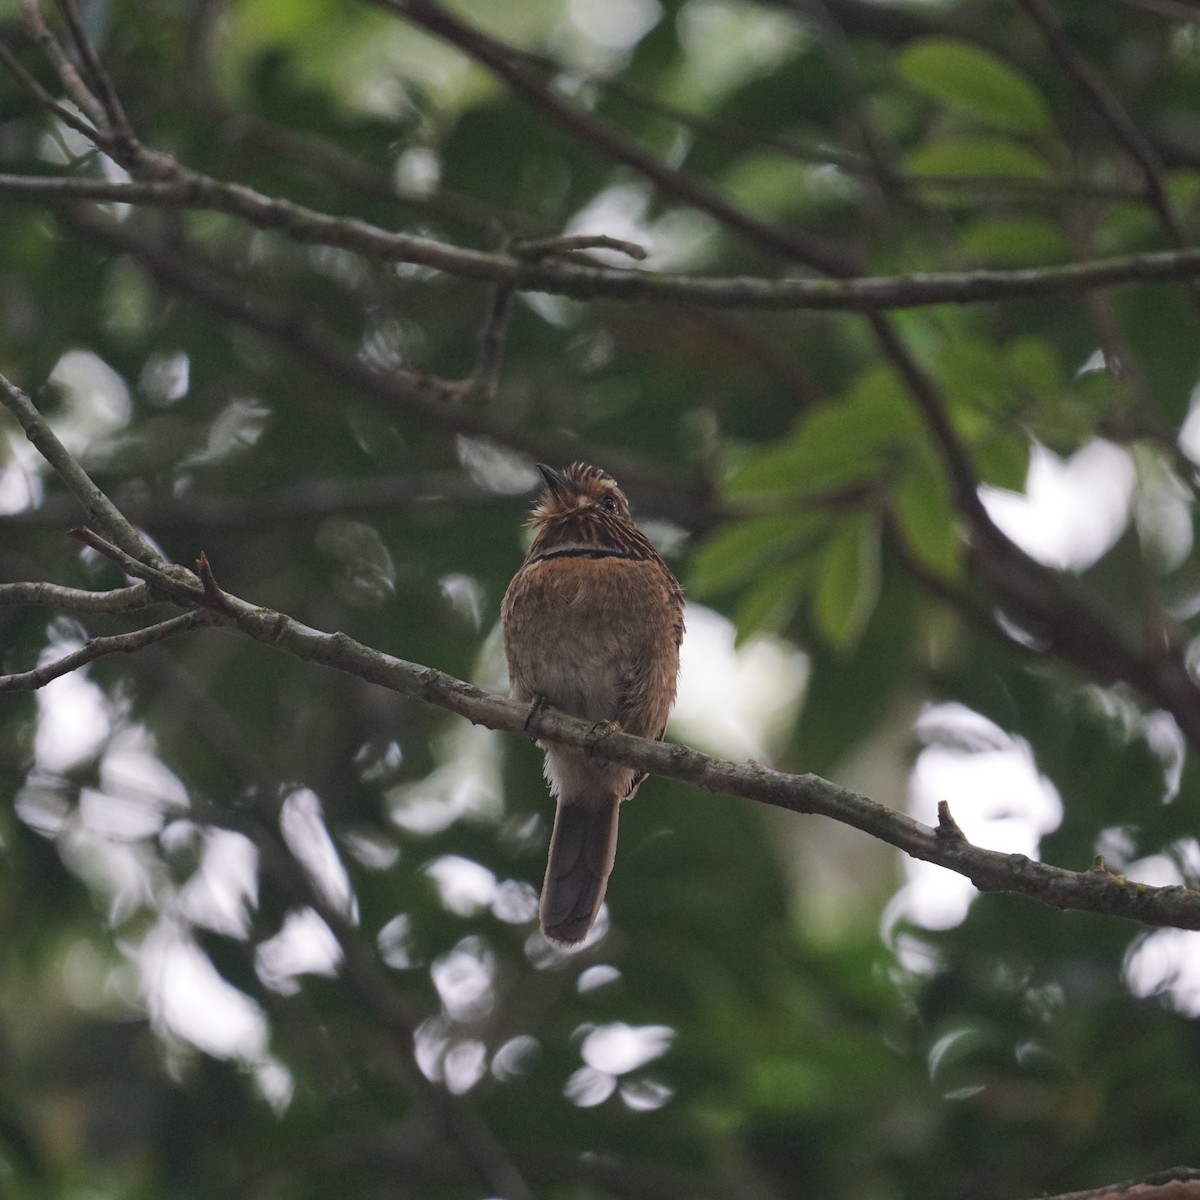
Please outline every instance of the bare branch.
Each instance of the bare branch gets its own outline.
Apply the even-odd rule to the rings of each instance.
[[[33,606],[76,614],[119,613],[137,611],[161,601],[145,583],[103,592],[96,592],[66,587],[44,582],[16,582],[0,585],[0,607]]]
[[[129,146],[136,144],[136,137],[113,84],[82,23],[76,0],[57,0],[58,7],[65,20],[74,44],[86,71],[91,89],[104,114],[104,123],[111,136]]]
[[[957,506],[976,531],[990,537],[1001,537],[979,499],[979,484],[968,453],[952,423],[942,397],[934,382],[911,354],[892,324],[883,314],[872,314],[869,320],[877,340],[900,374],[913,397],[942,457]]]
[[[524,261],[535,262],[547,257],[568,255],[573,252],[600,249],[617,251],[637,261],[643,261],[647,256],[646,250],[639,244],[605,235],[577,235],[553,237],[515,242],[512,247],[513,253]]]
[[[97,134],[95,127],[79,115],[75,110],[60,103],[33,77],[15,57],[5,43],[0,40],[0,61],[23,89],[40,105],[52,114],[64,125],[75,130],[93,142]]]
[[[514,93],[588,145],[594,146],[611,158],[632,167],[663,190],[695,208],[709,212],[729,228],[738,231],[764,247],[830,275],[847,275],[851,266],[845,255],[832,248],[828,241],[760,221],[729,202],[705,182],[678,171],[573,100],[545,85],[510,47],[462,21],[433,0],[373,0],[455,46],[505,81]]]
[[[31,35],[54,69],[66,93],[82,112],[86,114],[101,137],[106,131],[106,114],[102,105],[81,77],[59,42],[47,25],[36,0],[22,0],[22,10],[26,25]]]
[[[681,780],[709,792],[735,795],[794,812],[824,815],[887,842],[916,858],[936,863],[968,877],[980,890],[1016,893],[1055,907],[1134,919],[1148,925],[1200,929],[1200,893],[1183,887],[1154,888],[1095,871],[1073,871],[1030,860],[1024,855],[987,850],[959,840],[816,775],[792,775],[754,763],[735,764],[677,744],[654,742],[617,731],[604,739],[604,757],[655,775]],[[228,614],[214,613],[211,618],[304,661],[321,664],[437,706],[498,731],[594,750],[595,725],[547,707],[531,715],[528,705],[487,692],[436,669],[395,658],[339,633],[323,633],[274,610],[259,608],[225,593]]]
[[[504,354],[512,315],[515,292],[510,286],[500,285],[494,289],[485,324],[480,336],[478,361],[474,372],[468,383],[468,392],[485,401],[490,401],[495,397],[503,368]]]
[[[210,603],[210,597],[203,585],[195,585],[169,572],[136,559],[118,546],[108,541],[89,528],[79,527],[68,531],[68,535],[108,558],[118,566],[127,576],[145,581],[160,598],[164,598],[186,607],[207,607]],[[185,576],[190,574],[175,566],[174,571]]]
[[[711,487],[704,478],[681,474],[612,446],[585,446],[579,439],[548,429],[535,430],[508,425],[476,406],[448,405],[400,372],[382,372],[351,351],[322,324],[242,284],[230,284],[231,271],[183,257],[176,243],[170,246],[147,238],[129,228],[129,222],[118,223],[76,210],[63,210],[63,223],[115,251],[129,254],[166,290],[196,299],[220,315],[273,340],[305,362],[396,412],[408,415],[433,430],[484,438],[542,460],[568,462],[585,452],[653,502],[658,512],[697,532],[710,527],[715,517]]]
[[[1177,1166],[1143,1177],[1083,1190],[1043,1197],[1043,1200],[1200,1200],[1200,1170],[1184,1166]]]
[[[1095,289],[1138,284],[1175,283],[1200,277],[1200,250],[1164,251],[1092,260],[1076,264],[1011,270],[979,270],[826,280],[728,276],[692,276],[592,266],[574,262],[526,263],[511,257],[462,248],[428,239],[392,233],[354,219],[332,217],[234,185],[183,180],[119,183],[80,177],[0,176],[0,195],[43,202],[75,199],[232,213],[260,228],[275,229],[299,243],[341,247],[374,259],[425,265],[457,277],[506,284],[517,290],[561,295],[580,300],[605,299],[628,302],[678,302],[702,307],[770,311],[847,311],[867,313],[950,304],[978,304],[1079,294]]]
[[[21,425],[30,441],[54,469],[82,506],[87,516],[119,546],[134,557],[163,567],[165,560],[143,538],[91,479],[75,458],[69,453],[33,404],[28,395],[0,374],[0,403],[9,410]]]
[[[795,812],[821,814],[871,834],[917,858],[937,863],[968,877],[983,891],[1011,891],[1057,907],[1124,917],[1150,924],[1200,930],[1200,893],[1181,887],[1151,888],[1097,871],[1077,872],[977,847],[815,775],[793,775],[753,763],[735,764],[679,745],[650,741],[618,731],[604,737],[604,757],[647,772],[688,782],[706,791],[732,794]],[[124,571],[190,611],[184,615],[209,623],[234,626],[249,637],[306,661],[327,666],[439,707],[496,730],[596,750],[595,725],[542,705],[532,713],[526,704],[492,694],[434,668],[412,663],[373,649],[341,633],[324,633],[277,611],[255,606],[218,588],[205,558],[200,563],[205,582],[194,585],[183,579],[195,577],[174,567],[175,575],[141,561],[87,529],[73,531],[75,536],[116,562]],[[56,460],[50,460],[68,484],[86,475],[56,439],[45,444]],[[112,648],[123,649],[130,637],[149,636],[149,630],[120,636]],[[37,421],[41,421],[25,395],[12,388]],[[168,622],[151,629],[174,632],[185,626]]]
[[[617,731],[604,737],[604,757],[649,773],[687,782],[705,791],[735,795],[794,812],[823,815],[866,832],[914,857],[939,864],[968,877],[980,890],[1012,892],[1052,906],[1132,919],[1148,925],[1200,929],[1200,893],[1181,887],[1152,888],[1105,873],[1073,871],[1030,860],[1026,856],[986,850],[939,831],[816,775],[792,775],[751,762],[736,765],[681,745],[650,741]],[[444,709],[500,732],[529,736],[595,751],[596,725],[544,706],[532,713],[528,705],[490,693],[433,668],[399,659],[364,645],[342,633],[323,633],[275,610],[258,607],[222,591],[221,604],[212,606],[204,588],[175,589],[177,601],[200,608],[208,621],[236,627],[251,638],[309,662],[327,666]],[[159,573],[92,536],[87,540],[136,577],[155,578]]]
[[[35,690],[104,656],[116,653],[134,653],[177,634],[211,623],[211,617],[203,611],[190,611],[142,629],[126,633],[89,639],[82,647],[58,659],[26,672],[0,676],[0,693]]]
[[[1141,133],[1118,98],[1103,78],[1065,37],[1045,0],[1016,0],[1042,34],[1052,55],[1099,114],[1116,140],[1137,163],[1144,176],[1146,202],[1155,211],[1171,242],[1180,250],[1191,249],[1193,242],[1167,191],[1163,163],[1154,147]],[[1189,279],[1185,285],[1194,306],[1200,309],[1200,285]]]

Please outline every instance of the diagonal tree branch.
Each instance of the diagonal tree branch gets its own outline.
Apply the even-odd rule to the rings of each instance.
[[[67,94],[75,105],[88,117],[94,127],[93,136],[102,136],[107,124],[107,115],[103,106],[90,87],[84,80],[56,37],[46,24],[36,0],[22,0],[21,8],[27,29],[55,71]]]
[[[598,727],[545,706],[532,713],[526,704],[494,695],[434,668],[405,661],[362,644],[343,633],[324,633],[277,611],[253,605],[220,589],[203,554],[198,565],[200,585],[189,582],[196,576],[177,567],[166,571],[142,561],[90,531],[80,530],[77,535],[131,575],[206,622],[233,627],[249,637],[305,661],[325,666],[439,707],[500,732],[525,735],[582,748],[646,772],[687,782],[705,791],[731,794],[795,812],[820,814],[857,828],[916,857],[942,865],[971,879],[980,890],[1014,892],[1056,907],[1130,918],[1148,924],[1200,930],[1200,893],[1181,887],[1153,888],[1131,883],[1104,870],[1078,872],[975,846],[963,839],[946,810],[936,829],[815,775],[786,774],[753,762],[735,764],[680,745],[650,741]],[[0,402],[14,412],[32,404],[11,384],[0,390]],[[88,478],[55,439],[65,479]],[[104,505],[97,509],[116,530]]]
[[[1200,689],[1188,673],[1175,633],[1149,643],[1141,654],[1131,648],[1065,582],[1029,557],[993,523],[978,495],[977,477],[967,449],[954,426],[949,403],[885,315],[877,310],[866,315],[878,347],[904,381],[943,461],[957,509],[967,524],[973,561],[982,566],[985,580],[1005,602],[1016,605],[1019,614],[1051,636],[1055,650],[1068,660],[1105,678],[1124,679],[1174,715],[1191,744],[1200,748]],[[728,220],[728,203],[693,188],[690,175],[654,160],[646,165],[644,152],[579,105],[564,98],[513,65],[512,49],[460,21],[434,0],[372,0],[445,39],[507,81],[519,95],[581,141],[640,171],[668,193],[700,207],[765,249],[837,274],[845,269],[806,256],[804,247],[779,236],[776,228],[740,212]]]
[[[142,536],[91,479],[81,465],[68,451],[36,408],[27,394],[0,374],[0,400],[21,425],[28,439],[54,469],[72,494],[82,506],[88,518],[104,530],[114,543],[129,554],[161,568],[167,563]]]
[[[145,580],[159,594],[211,622],[235,627],[251,638],[276,647],[303,660],[325,665],[414,697],[507,733],[531,732],[544,739],[596,750],[602,741],[605,756],[650,772],[687,781],[705,790],[727,792],[794,811],[820,813],[863,830],[915,856],[942,864],[971,878],[981,889],[1013,891],[1054,905],[1133,918],[1148,923],[1200,929],[1200,895],[1183,888],[1151,889],[1132,885],[1102,870],[1074,872],[972,846],[963,839],[946,810],[936,830],[818,777],[777,772],[753,763],[735,765],[680,746],[648,742],[620,733],[599,733],[589,724],[549,710],[531,716],[524,705],[491,695],[437,670],[384,655],[339,633],[329,634],[305,626],[282,613],[255,606],[222,591],[202,558],[198,586],[191,574],[148,555],[146,544],[54,437],[24,394],[7,384],[1,397],[107,536],[85,534],[85,540],[135,578]],[[961,501],[973,485],[968,462],[956,463],[954,433],[938,435],[939,397],[933,395],[925,414],[945,453]],[[913,377],[909,383],[918,394],[925,383]],[[435,7],[414,1],[423,13]]]
[[[763,223],[729,202],[705,182],[679,172],[574,101],[547,87],[510,47],[462,21],[440,5],[427,0],[373,0],[378,4],[454,45],[504,80],[514,93],[611,158],[633,168],[667,192],[695,208],[710,213],[727,226],[742,233],[766,249],[834,276],[848,274],[851,261],[824,241],[798,231]]]
[[[125,633],[89,639],[81,648],[26,672],[0,675],[0,693],[38,690],[53,681],[105,656],[117,653],[134,653],[173,636],[211,623],[211,616],[202,610],[187,612],[142,629]]]
[[[1143,175],[1145,201],[1157,215],[1171,243],[1181,250],[1191,249],[1194,243],[1167,190],[1163,163],[1156,149],[1142,134],[1121,102],[1102,77],[1067,39],[1045,0],[1016,0],[1017,4],[1038,28],[1055,60],[1099,114],[1113,136],[1138,165]],[[1200,310],[1200,285],[1190,279],[1185,286],[1193,305]]]
[[[179,252],[178,242],[172,246],[129,229],[129,222],[119,223],[76,209],[63,210],[62,219],[67,226],[117,252],[131,255],[163,289],[195,299],[222,317],[262,335],[339,382],[384,405],[388,411],[405,415],[440,433],[485,438],[522,453],[552,461],[568,462],[586,452],[651,500],[657,512],[696,532],[709,527],[717,517],[709,484],[700,477],[684,475],[612,447],[585,446],[579,439],[553,430],[532,430],[513,426],[476,407],[446,404],[402,373],[381,371],[353,352],[320,323],[270,297],[231,282],[219,264],[206,264]]]
[[[56,117],[64,126],[75,130],[90,140],[96,135],[96,129],[92,124],[79,116],[75,110],[59,102],[24,68],[4,42],[0,40],[0,61],[23,89],[41,106]]]
[[[676,744],[649,741],[619,731],[610,732],[546,706],[533,713],[527,704],[493,694],[436,669],[397,658],[367,646],[342,633],[324,633],[275,610],[258,607],[222,591],[218,604],[195,588],[179,599],[205,610],[214,622],[235,627],[247,636],[304,661],[326,666],[441,708],[500,732],[534,737],[584,749],[646,772],[686,782],[705,791],[735,795],[797,813],[820,814],[861,830],[917,858],[942,865],[971,879],[980,890],[1012,892],[1057,907],[1135,919],[1145,924],[1200,929],[1200,893],[1181,887],[1155,888],[1129,882],[1102,869],[1078,872],[971,845],[962,837],[947,814],[936,829],[818,776],[788,774],[753,762],[737,764]],[[155,571],[92,535],[87,540],[136,577],[155,578]]]

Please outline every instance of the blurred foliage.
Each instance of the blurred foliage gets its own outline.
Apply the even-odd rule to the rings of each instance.
[[[1137,1176],[1186,1160],[1200,1142],[1195,942],[993,895],[943,930],[921,927],[904,904],[905,864],[815,823],[653,779],[627,811],[603,936],[573,957],[550,953],[532,923],[550,812],[536,751],[351,679],[326,675],[225,632],[209,631],[94,667],[34,696],[4,696],[0,739],[0,1197],[477,1197],[495,1193],[496,1163],[518,1170],[538,1197],[1025,1197]],[[75,210],[1,198],[0,371],[34,392],[66,442],[175,561],[206,553],[229,591],[404,657],[502,688],[498,603],[517,564],[538,439],[571,437],[580,457],[629,465],[621,478],[690,595],[732,621],[743,657],[764,647],[776,672],[808,663],[798,713],[784,712],[757,752],[905,803],[910,768],[933,745],[970,759],[988,745],[912,725],[923,704],[957,703],[993,723],[984,737],[1026,756],[1063,803],[1040,851],[1063,866],[1152,864],[1156,879],[1196,882],[1199,781],[1172,721],[1036,652],[1006,646],[969,617],[991,603],[971,568],[942,459],[900,376],[853,313],[751,314],[519,297],[493,414],[514,444],[487,443],[415,416],[322,359],[304,330],[317,328],[369,369],[469,377],[489,297],[477,283],[294,243],[217,212]],[[871,274],[1045,264],[1170,247],[1132,164],[1015,5],[995,3],[766,5],[742,0],[493,0],[460,8],[494,35],[567,64],[536,67],[558,89],[757,216],[854,251]],[[457,52],[378,8],[345,0],[111,0],[82,9],[141,137],[191,167],[323,210],[470,247],[582,228],[649,243],[652,269],[786,276],[797,268],[672,200],[523,103]],[[1181,286],[896,314],[895,323],[942,394],[984,486],[1019,491],[1039,454],[1071,455],[1101,438],[1122,449],[1132,482],[1110,545],[1057,564],[1119,630],[1142,630],[1155,600],[1186,625],[1196,620],[1194,429],[1180,442],[1200,373],[1197,313]],[[1054,14],[1161,156],[1168,196],[1193,234],[1200,198],[1200,27],[1132,0],[1059,0]],[[0,450],[0,578],[116,587],[115,570],[62,535],[79,517],[8,426]],[[0,162],[5,173],[101,173],[105,166],[0,72]],[[0,671],[18,671],[136,617],[72,617],[2,609]],[[153,268],[167,254],[227,292],[224,311]],[[342,962],[312,910],[314,885],[367,965]],[[17,56],[50,87],[49,71],[11,24]],[[965,825],[977,797],[946,796]]]

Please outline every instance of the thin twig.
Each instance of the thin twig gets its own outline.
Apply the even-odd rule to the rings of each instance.
[[[144,580],[159,597],[189,607],[209,605],[209,596],[202,586],[192,584],[163,569],[167,564],[153,566],[130,555],[122,548],[86,527],[78,527],[67,531],[69,536],[101,554],[120,568],[128,577]],[[178,573],[180,568],[172,568]]]
[[[511,247],[512,253],[522,261],[535,262],[548,257],[565,256],[577,251],[598,250],[609,250],[619,252],[637,261],[645,260],[648,252],[639,244],[606,235],[573,235],[552,237],[514,242]]]
[[[728,201],[707,183],[676,170],[575,101],[545,85],[508,46],[464,22],[433,0],[373,0],[377,5],[389,9],[457,47],[505,81],[515,94],[587,144],[600,149],[606,156],[630,166],[671,195],[696,208],[710,213],[727,226],[751,238],[759,245],[833,276],[843,276],[850,272],[850,260],[825,241],[796,230],[761,222]]]
[[[131,145],[137,142],[136,137],[114,86],[82,22],[76,0],[57,0],[57,5],[65,20],[77,51],[86,70],[90,87],[105,115],[105,124],[110,135]]]
[[[82,647],[58,659],[26,672],[0,676],[0,693],[38,690],[55,680],[105,656],[117,653],[134,653],[177,634],[211,623],[211,617],[203,611],[190,611],[139,630],[89,639]]]
[[[67,587],[44,582],[14,582],[0,585],[0,607],[34,606],[75,614],[120,613],[136,611],[161,602],[145,583],[103,592],[96,592]]]
[[[51,113],[62,123],[94,142],[99,133],[92,124],[79,116],[76,112],[57,101],[25,68],[16,58],[4,42],[0,40],[0,60],[16,81],[37,103]]]
[[[26,25],[32,37],[54,69],[67,94],[82,112],[86,114],[101,135],[107,133],[105,109],[87,85],[46,23],[36,0],[22,0],[22,10]]]
[[[210,562],[206,553],[202,551],[196,563],[196,573],[201,581],[207,603],[210,608],[220,611],[228,608],[225,594],[217,582]]]
[[[753,763],[735,764],[677,745],[646,740],[617,731],[605,738],[605,758],[651,773],[685,781],[703,790],[729,793],[796,812],[822,814],[875,836],[913,856],[943,865],[969,877],[981,890],[1015,892],[1055,906],[1130,918],[1148,924],[1200,929],[1200,893],[1182,887],[1150,888],[1104,874],[1071,871],[947,838],[907,816],[814,775],[791,775]],[[531,714],[525,703],[493,695],[441,671],[383,654],[341,633],[328,634],[307,626],[280,612],[258,607],[219,589],[219,603],[213,601],[212,588],[192,584],[138,560],[86,529],[75,534],[125,570],[210,622],[233,626],[251,638],[309,662],[324,665],[434,705],[503,732],[553,741],[583,749],[594,746],[595,725],[547,707]],[[60,463],[54,464],[67,482],[84,475],[78,464]]]
[[[486,320],[479,341],[479,352],[476,368],[469,382],[469,393],[486,402],[490,402],[496,396],[502,371],[509,327],[513,311],[515,292],[510,286],[498,285],[493,291]]]
[[[914,358],[888,318],[881,313],[870,314],[869,321],[877,340],[904,380],[940,452],[958,509],[966,518],[974,531],[990,539],[1002,538],[984,508],[979,496],[979,483],[968,452],[954,427],[942,397],[935,383]]]
[[[1172,244],[1183,251],[1193,246],[1192,238],[1174,206],[1167,190],[1163,163],[1154,147],[1138,128],[1119,99],[1103,78],[1065,37],[1054,15],[1044,0],[1016,0],[1042,34],[1052,55],[1100,115],[1112,134],[1139,166],[1144,177],[1146,201],[1157,215]],[[1200,285],[1190,279],[1184,285],[1194,306],[1200,309]]]
[[[59,440],[25,392],[0,375],[0,404],[9,410],[21,425],[30,441],[57,473],[82,506],[89,520],[95,523],[118,546],[135,558],[163,567],[167,562],[138,532],[92,480],[84,469]]]
[[[135,176],[144,179],[160,179],[176,177],[182,172],[177,163],[167,155],[149,149],[140,142],[130,124],[111,81],[87,35],[73,0],[58,0],[77,50],[90,77],[90,86],[77,71],[64,48],[46,24],[38,6],[38,0],[21,0],[27,27],[55,70],[66,91],[92,121],[95,128],[89,135],[97,147]]]
[[[547,428],[532,429],[506,424],[478,406],[451,405],[438,401],[426,391],[411,384],[401,373],[379,371],[335,337],[326,326],[240,283],[232,285],[233,268],[206,264],[180,255],[178,243],[170,245],[149,239],[130,228],[130,222],[117,222],[77,210],[64,210],[60,217],[68,227],[136,260],[153,280],[168,291],[195,299],[221,316],[270,339],[321,372],[383,405],[387,411],[404,414],[443,434],[482,437],[544,461],[568,462],[583,456],[605,465],[615,476],[629,482],[661,514],[698,533],[710,527],[718,517],[709,483],[693,474],[685,475],[618,448],[584,444],[577,438]]]

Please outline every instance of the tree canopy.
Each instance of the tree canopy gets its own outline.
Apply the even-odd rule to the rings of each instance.
[[[1010,1200],[1145,1178],[1186,1163],[1200,1143],[1200,907],[1197,503],[1200,455],[1200,17],[1186,0],[803,0],[529,0],[444,6],[434,0],[25,0],[0,6],[0,962],[0,1197],[703,1197],[715,1200],[916,1196]],[[538,461],[608,469],[686,589],[689,628],[677,715],[661,746],[506,700],[499,601],[522,556]],[[587,746],[654,775],[622,815],[622,844],[600,924],[579,953],[559,953],[536,932],[536,907],[551,809],[533,737]]]

